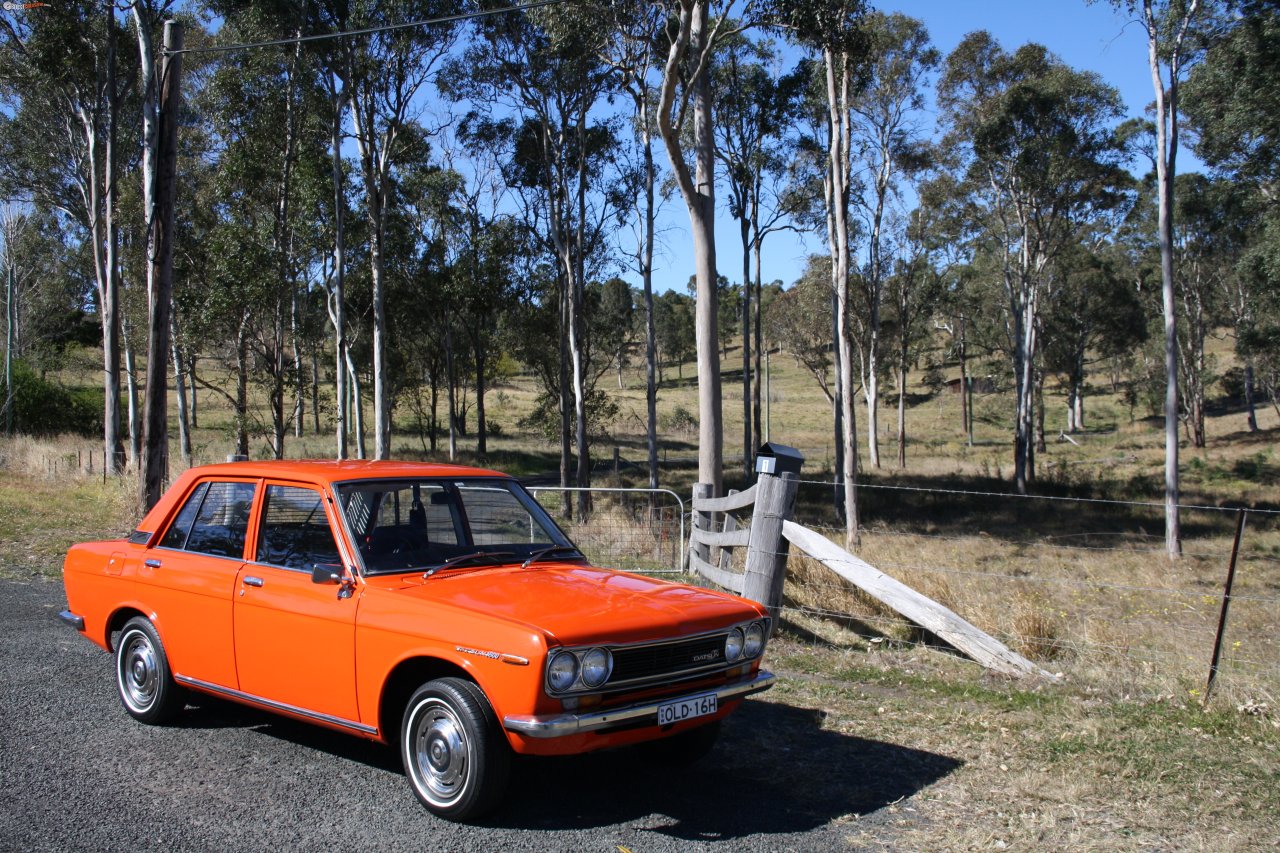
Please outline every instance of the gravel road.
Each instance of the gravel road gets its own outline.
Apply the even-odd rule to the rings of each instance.
[[[954,770],[956,762],[945,757],[824,730],[819,711],[787,705],[779,689],[747,702],[726,724],[714,753],[694,768],[670,772],[648,765],[631,751],[517,762],[506,803],[481,826],[460,826],[435,818],[418,805],[401,773],[398,755],[383,747],[225,702],[201,698],[173,726],[148,728],[125,715],[114,690],[112,658],[55,619],[65,602],[60,582],[33,576],[30,580],[0,580],[0,629],[5,657],[0,669],[0,849],[102,851],[345,850],[520,851],[824,851],[893,846],[893,822],[885,808]]]

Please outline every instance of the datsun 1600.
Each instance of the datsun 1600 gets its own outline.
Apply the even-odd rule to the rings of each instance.
[[[689,760],[711,749],[722,720],[747,696],[769,688],[775,679],[759,665],[771,627],[765,608],[733,595],[592,566],[524,487],[501,473],[465,467],[388,461],[302,462],[232,462],[185,471],[127,539],[76,544],[65,559],[66,622],[114,656],[118,693],[127,713],[144,723],[161,724],[183,711],[189,692],[211,694],[398,747],[412,791],[431,812],[457,821],[479,817],[501,800],[512,755],[564,755],[653,741],[652,749]]]

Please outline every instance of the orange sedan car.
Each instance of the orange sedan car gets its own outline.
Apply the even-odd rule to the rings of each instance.
[[[721,720],[746,696],[771,687],[774,677],[759,667],[771,626],[762,606],[731,595],[592,566],[518,481],[494,471],[418,462],[240,462],[194,468],[184,473],[127,539],[79,544],[64,561],[65,621],[116,657],[117,687],[127,713],[145,723],[164,723],[183,709],[187,691],[209,693],[389,744],[397,741],[412,789],[429,810],[457,821],[477,817],[497,803],[505,786],[511,754],[566,754],[652,741],[654,750],[677,761],[692,760],[711,749]]]

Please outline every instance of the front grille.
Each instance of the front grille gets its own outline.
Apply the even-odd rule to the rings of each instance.
[[[608,682],[610,686],[682,674],[720,666],[724,664],[724,634],[717,634],[680,641],[648,645],[612,648],[613,670]]]

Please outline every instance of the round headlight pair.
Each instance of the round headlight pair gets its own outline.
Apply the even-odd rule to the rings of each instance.
[[[752,622],[744,629],[735,627],[726,635],[724,652],[726,661],[733,662],[742,658],[754,658],[761,653],[765,640],[765,632],[763,624],[759,622]]]
[[[611,674],[612,666],[612,657],[610,652],[603,648],[593,648],[584,652],[559,651],[553,656],[547,670],[548,685],[554,692],[563,692],[571,689],[580,679],[582,686],[592,690],[602,686]]]

